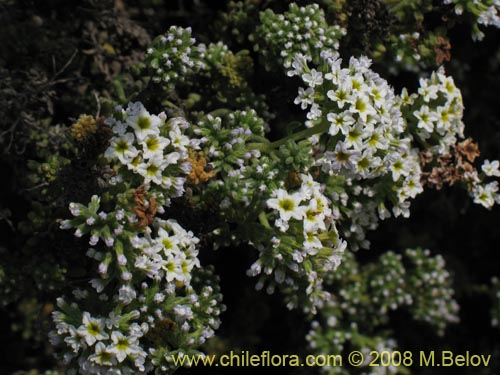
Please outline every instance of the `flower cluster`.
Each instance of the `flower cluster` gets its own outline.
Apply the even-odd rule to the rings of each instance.
[[[70,208],[75,218],[62,223],[63,228],[77,228],[74,234],[78,237],[91,232],[90,242],[92,246],[98,245],[98,239],[104,233],[105,247],[91,247],[87,252],[88,256],[98,262],[97,272],[98,276],[90,281],[92,289],[82,287],[72,291],[77,303],[67,303],[63,298],[58,302],[59,310],[54,313],[56,328],[52,338],[55,345],[66,346],[64,361],[84,374],[116,374],[147,373],[156,367],[171,368],[170,357],[177,353],[192,350],[212,336],[219,323],[218,316],[221,311],[221,297],[215,284],[206,285],[212,274],[208,271],[196,270],[200,267],[196,246],[199,240],[180,226],[175,220],[164,220],[156,218],[146,227],[137,226],[134,215],[122,208],[110,213],[99,212],[99,198],[95,195],[88,207],[73,204]]]
[[[192,354],[200,354],[195,349],[213,335],[219,324],[218,316],[221,311],[221,297],[217,287],[210,285],[212,276],[210,269],[199,273],[193,280],[196,287],[186,287],[181,291],[172,283],[166,286],[158,281],[143,281],[138,289],[122,287],[116,295],[76,289],[73,293],[78,302],[69,303],[63,298],[58,299],[58,311],[53,313],[56,330],[51,333],[52,344],[64,348],[62,359],[70,368],[67,374],[128,374],[149,373],[156,368],[166,371],[176,369],[171,360],[173,355]],[[101,306],[92,313],[82,307],[94,306],[97,300]]]
[[[224,119],[208,115],[199,122],[194,132],[201,140],[200,146],[209,159],[213,168],[213,172],[217,174],[219,178],[208,183],[206,191],[207,196],[214,196],[219,198],[219,210],[238,210],[242,208],[248,209],[252,201],[253,197],[268,190],[268,185],[276,174],[274,170],[275,164],[269,158],[250,146],[253,140],[264,139],[264,122],[253,109],[249,111],[237,111],[229,113]],[[234,212],[236,218],[242,214]]]
[[[420,181],[421,170],[417,150],[411,146],[411,137],[406,134],[406,126],[400,110],[400,100],[386,81],[370,69],[370,60],[364,57],[359,59],[351,58],[348,67],[342,69],[342,62],[337,53],[330,51],[323,51],[321,55],[321,64],[315,68],[309,68],[308,56],[296,55],[289,76],[298,75],[308,87],[300,88],[295,103],[303,109],[308,109],[306,125],[314,135],[311,140],[321,152],[317,154],[315,165],[319,167],[324,174],[331,177],[328,190],[342,206],[351,206],[346,210],[342,210],[343,218],[349,221],[349,232],[355,231],[359,241],[364,241],[364,227],[373,227],[378,219],[371,219],[378,208],[380,219],[389,217],[384,201],[389,200],[393,206],[392,212],[396,215],[408,215],[409,199],[413,198],[423,190]],[[364,187],[354,187],[354,194],[348,194],[354,181],[367,181]],[[345,233],[341,231],[343,236],[350,237],[354,233]],[[366,204],[363,199],[363,195],[367,195]],[[359,219],[359,225],[353,221]]]
[[[450,147],[456,144],[458,139],[464,137],[464,123],[462,122],[463,110],[463,105],[460,90],[457,89],[452,78],[445,75],[443,68],[433,73],[430,78],[420,78],[418,92],[410,95],[404,90],[401,96],[403,116],[407,122],[407,129],[419,142],[423,143],[426,148],[431,150],[434,154],[445,154],[450,151]]]
[[[304,310],[314,312],[318,306],[322,305],[327,296],[323,289],[323,277],[328,273],[336,270],[340,264],[347,243],[340,239],[332,219],[332,211],[329,200],[323,193],[323,186],[315,181],[310,174],[301,174],[299,178],[300,184],[293,193],[282,188],[273,191],[271,197],[266,202],[267,208],[272,210],[270,218],[274,219],[274,227],[272,231],[271,245],[260,243],[258,247],[260,252],[259,259],[250,267],[249,274],[253,276],[263,273],[258,285],[259,289],[268,281],[268,292],[273,291],[276,285],[285,288],[289,308],[305,305]],[[304,290],[301,280],[305,283],[305,293],[307,304],[301,301]],[[262,223],[270,229],[267,216]],[[266,277],[273,274],[273,278]]]
[[[369,263],[363,266],[359,265],[350,253],[346,253],[341,267],[329,276],[326,281],[333,290],[331,298],[320,310],[319,316],[323,324],[317,320],[313,321],[307,339],[313,352],[320,353],[341,353],[348,348],[354,348],[368,354],[370,350],[377,350],[380,345],[392,350],[396,349],[396,342],[384,328],[387,323],[387,310],[406,308],[415,320],[425,321],[437,328],[442,335],[447,324],[458,322],[458,307],[453,297],[450,275],[444,268],[444,259],[440,256],[432,256],[428,250],[416,250],[408,249],[403,255],[387,252],[375,263]],[[328,367],[326,371],[333,374],[348,374],[340,367]],[[397,369],[393,369],[388,373],[393,373]],[[421,314],[425,310],[427,314]]]
[[[295,102],[304,109],[308,108],[306,126],[311,127],[326,127],[327,133],[320,142],[325,144],[326,150],[323,156],[315,163],[321,167],[322,171],[330,175],[341,174],[353,179],[373,179],[390,173],[393,182],[406,181],[407,185],[401,195],[401,203],[405,201],[404,197],[414,197],[419,191],[419,172],[418,163],[410,144],[410,138],[404,136],[405,127],[398,104],[398,100],[390,86],[377,74],[370,70],[370,61],[366,58],[351,58],[347,68],[342,68],[340,59],[336,53],[323,52],[323,63],[319,71],[314,68],[310,69],[304,56],[297,55],[294,64],[294,68],[288,75],[299,75],[308,86],[306,89],[301,88]]]
[[[97,133],[97,126],[96,121],[93,116],[87,115],[81,115],[76,122],[72,125],[71,130],[71,134],[74,139],[78,141],[83,141],[91,135]]]
[[[322,49],[330,49],[337,50],[339,46],[339,40],[346,31],[335,25],[330,25],[326,22],[324,11],[316,4],[299,7],[296,3],[291,3],[288,11],[283,14],[277,14],[269,9],[260,13],[261,24],[256,28],[256,33],[253,37],[256,41],[254,49],[262,55],[267,68],[272,68],[271,62],[282,64],[286,68],[290,67],[296,54],[301,53],[310,57],[316,62]]]
[[[443,0],[443,3],[453,5],[454,11],[456,14],[460,16],[465,13],[475,21],[473,25],[473,37],[478,40],[480,40],[484,37],[484,33],[479,29],[478,25],[489,26],[493,26],[500,29],[500,2],[497,0]]]
[[[452,185],[457,181],[463,181],[473,198],[475,203],[480,204],[487,208],[491,208],[499,200],[497,180],[485,184],[484,179],[500,176],[498,169],[498,161],[485,161],[482,167],[482,173],[476,170],[471,163],[479,156],[478,146],[469,139],[459,142],[460,139],[464,137],[463,108],[461,93],[456,87],[452,78],[445,75],[444,69],[432,73],[430,79],[421,78],[418,93],[408,94],[404,89],[401,98],[403,115],[407,124],[407,131],[420,143],[420,147],[424,149],[421,162],[422,166],[435,165],[430,172],[426,172],[421,175],[428,184],[440,188],[444,182]]]
[[[229,50],[228,46],[220,42],[214,44],[212,43],[207,46],[205,56],[206,70],[216,70],[220,73],[221,82],[214,82],[215,85],[219,84],[221,85],[226,84],[235,89],[245,88],[247,84],[246,79],[252,69],[253,61],[250,57],[247,50],[239,51],[241,52],[235,54]]]
[[[431,256],[430,250],[415,249],[409,249],[405,251],[405,256],[408,262],[407,269],[411,272],[407,279],[407,288],[415,293],[412,296],[414,302],[410,304],[409,311],[416,320],[424,321],[436,327],[439,333],[443,334],[445,329],[448,324],[458,322],[458,305],[454,298],[451,276],[445,267],[445,259],[440,255]]]
[[[87,256],[97,263],[95,275],[91,276],[90,287],[82,285],[72,291],[73,296],[60,299],[54,315],[56,330],[51,334],[54,345],[62,347],[63,359],[69,366],[83,374],[119,374],[148,373],[155,369],[166,371],[173,368],[172,355],[196,353],[196,348],[212,336],[219,323],[219,314],[223,308],[217,282],[210,269],[200,269],[198,254],[199,239],[173,219],[164,219],[158,216],[164,214],[172,198],[182,196],[186,177],[192,166],[186,159],[198,147],[199,141],[191,139],[183,133],[189,125],[184,118],[174,118],[167,120],[165,114],[151,115],[140,102],[129,104],[126,109],[116,108],[115,115],[104,122],[111,127],[114,134],[104,155],[112,167],[106,186],[109,192],[101,196],[93,195],[88,205],[72,202],[69,207],[73,218],[61,222],[61,229],[73,229],[77,238],[89,236]]]
[[[103,155],[109,160],[116,162],[119,167],[118,174],[114,180],[115,183],[125,180],[137,181],[138,185],[143,184],[148,185],[153,184],[161,187],[161,192],[167,196],[177,197],[182,195],[184,190],[185,175],[190,172],[190,164],[185,161],[188,156],[187,147],[196,149],[199,141],[191,139],[184,134],[189,125],[185,119],[178,117],[167,120],[165,114],[153,115],[148,112],[141,102],[130,103],[126,109],[117,108],[114,117],[107,119],[106,123],[111,126],[114,134],[110,141],[110,145]]]
[[[184,28],[176,26],[171,26],[165,34],[158,37],[154,40],[150,48],[147,50],[145,62],[146,67],[150,72],[151,78],[154,82],[163,84],[171,88],[176,84],[185,80],[186,76],[197,71],[205,66],[202,60],[205,50],[205,45],[194,46],[195,39],[191,37],[191,28]]]
[[[496,204],[500,204],[500,198],[498,180],[487,182],[484,180],[494,177],[500,177],[499,162],[498,160],[488,161],[490,160],[485,160],[481,167],[482,173],[478,173],[475,171],[471,171],[467,176],[466,180],[469,185],[469,190],[471,195],[474,199],[474,203],[481,204],[486,208],[491,209]]]

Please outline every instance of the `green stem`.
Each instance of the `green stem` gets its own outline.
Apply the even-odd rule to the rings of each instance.
[[[272,227],[270,225],[265,212],[263,211],[262,210],[259,214],[258,219],[259,217],[259,222],[267,229],[272,229]]]
[[[119,101],[120,101],[121,104],[123,104],[127,103],[127,99],[123,86],[119,80],[118,79],[114,79],[112,83],[113,86]]]
[[[174,109],[178,111],[182,111],[182,109],[172,102],[168,100],[165,100],[161,103],[168,107]]]
[[[269,143],[250,143],[246,145],[250,148],[257,149],[261,151],[265,151],[269,152],[270,150],[275,149],[279,147],[289,141],[289,140],[298,141],[309,138],[314,135],[323,133],[327,131],[330,125],[329,122],[324,120],[324,121],[317,125],[292,134],[288,136],[273,142]]]
[[[215,110],[214,110],[209,113],[211,116],[216,117],[222,117],[229,114],[231,112],[233,112],[229,109],[225,108],[220,108]]]
[[[248,137],[248,140],[258,142],[265,143],[269,144],[270,142],[266,137],[254,134],[253,134]]]
[[[393,13],[395,13],[411,4],[412,3],[408,0],[390,1],[385,0],[387,1],[385,1],[388,6],[389,10]]]

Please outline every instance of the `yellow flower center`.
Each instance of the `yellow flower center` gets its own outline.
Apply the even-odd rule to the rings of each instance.
[[[293,210],[295,205],[293,200],[287,198],[279,202],[279,206],[285,211],[291,211]]]

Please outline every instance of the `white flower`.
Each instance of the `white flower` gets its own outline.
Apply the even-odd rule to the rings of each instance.
[[[178,128],[176,128],[170,131],[169,132],[169,138],[171,139],[171,143],[177,150],[185,152],[190,144],[190,138],[182,134],[181,130]]]
[[[95,278],[93,279],[91,279],[90,282],[91,286],[95,289],[97,293],[101,293],[102,292],[104,288],[104,284],[103,284],[102,280]]]
[[[309,56],[305,56],[301,54],[296,54],[293,59],[292,66],[293,69],[288,71],[287,74],[290,77],[297,75],[301,75],[307,65],[307,61],[311,59]]]
[[[323,246],[323,245],[317,236],[313,233],[311,233],[305,232],[304,235],[303,250],[307,252],[310,255],[316,255]]]
[[[305,90],[303,89],[305,88],[300,87],[299,89],[298,96],[294,99],[294,104],[300,104],[301,108],[301,109],[305,110],[308,106],[313,104],[314,100],[314,89],[310,87]]]
[[[304,212],[303,208],[299,206],[304,197],[299,193],[295,193],[290,195],[285,189],[279,189],[272,194],[277,198],[268,199],[266,203],[268,207],[274,209],[278,211],[281,219],[285,221],[289,221],[292,217],[297,220],[301,220],[303,216]]]
[[[69,208],[72,215],[75,216],[75,217],[80,215],[81,212],[80,207],[82,206],[76,203],[72,202],[69,204]],[[69,227],[71,227],[70,225]]]
[[[186,284],[189,284],[191,280],[191,273],[194,267],[198,267],[200,266],[199,261],[197,258],[192,259],[188,259],[187,254],[183,252],[178,255],[178,260],[177,260],[180,264],[180,268],[183,276],[182,278],[182,282]]]
[[[274,225],[282,232],[286,232],[289,228],[289,226],[288,221],[286,221],[280,218],[277,218],[275,221]]]
[[[175,316],[176,314],[176,319],[178,322],[182,322],[193,319],[193,312],[189,306],[185,305],[178,305],[173,308],[173,309]]]
[[[429,107],[425,105],[423,105],[420,109],[413,112],[413,115],[419,120],[417,124],[417,127],[425,130],[430,133],[432,133],[434,129],[434,123],[437,119],[437,117],[435,113],[429,111]]]
[[[313,88],[322,84],[323,82],[323,78],[322,73],[315,70],[316,69],[311,69],[309,73],[304,73],[302,76],[303,81]]]
[[[399,180],[400,176],[405,175],[405,163],[403,159],[398,158],[397,159],[395,155],[394,161],[395,162],[391,163],[390,168],[392,174],[392,178],[395,182]]]
[[[116,365],[116,360],[114,356],[106,347],[102,342],[100,342],[96,344],[95,350],[95,354],[94,354],[89,357],[89,361],[93,362],[99,365],[112,366]]]
[[[303,224],[305,232],[315,232],[319,230],[326,230],[325,221],[325,217],[324,213],[322,209],[324,207],[318,207],[318,200],[312,199],[308,206],[304,208],[304,219]]]
[[[136,171],[144,177],[144,183],[146,184],[150,182],[153,182],[158,185],[161,185],[163,180],[162,172],[169,164],[167,160],[159,158],[154,158],[143,162],[138,165]]]
[[[356,165],[357,161],[359,160],[360,154],[358,151],[352,150],[347,149],[346,145],[342,142],[338,142],[335,148],[334,152],[325,152],[326,161],[327,160],[331,170],[338,172],[343,168],[349,169],[353,169]]]
[[[498,160],[488,161],[490,160],[485,160],[481,168],[484,173],[488,176],[493,177],[491,176],[500,177],[500,172],[499,168],[500,164]]]
[[[141,142],[146,139],[147,135],[159,135],[159,127],[163,124],[163,120],[159,117],[155,115],[150,115],[148,111],[144,107],[141,103],[134,103],[134,109],[129,104],[129,108],[128,112],[131,113],[126,119],[127,124],[133,128],[136,138]]]
[[[349,131],[345,138],[345,146],[350,149],[354,149],[360,151],[363,149],[363,140],[366,136],[366,135],[370,133],[370,127],[360,121],[358,121],[355,126],[352,126]]]
[[[422,97],[425,102],[429,102],[430,100],[434,100],[438,98],[438,87],[437,85],[429,84],[429,80],[427,79],[421,78],[419,81],[420,86],[418,90],[418,94],[422,96]]]
[[[496,194],[498,190],[498,182],[494,181],[486,185],[478,185],[474,188],[472,192],[474,197],[474,203],[480,204],[489,209],[495,204],[498,195]]]
[[[127,285],[122,285],[119,290],[118,300],[122,302],[122,303],[126,305],[131,303],[136,297],[137,296],[136,292],[131,286]]]
[[[313,177],[309,174],[300,174],[300,177],[302,182],[300,190],[300,194],[305,198],[303,199],[311,199],[311,197],[315,195],[320,193],[321,188],[321,184],[313,180]]]
[[[134,337],[125,337],[122,333],[114,330],[111,334],[111,339],[113,343],[108,349],[109,353],[114,354],[119,363],[123,362],[129,355],[134,358],[140,349],[135,342],[136,341]]]
[[[171,282],[175,280],[179,282],[185,282],[185,276],[182,269],[180,255],[176,256],[173,254],[168,254],[167,258],[163,267],[166,272],[165,277],[167,282]],[[182,254],[184,253],[179,253]]]
[[[82,318],[82,325],[77,329],[78,334],[82,336],[87,344],[87,345],[91,346],[98,340],[104,340],[109,338],[109,336],[104,330],[104,325],[102,319],[93,318],[89,312],[84,312]]]
[[[137,156],[139,152],[133,145],[134,141],[134,135],[131,133],[126,133],[121,136],[113,137],[110,142],[110,145],[106,151],[105,150],[104,156],[109,159],[118,158],[122,164],[126,164],[130,163]]]
[[[329,90],[327,93],[327,97],[332,101],[336,103],[341,110],[344,106],[350,99],[351,92],[352,88],[350,84],[350,81],[346,80],[341,82],[336,90]]]
[[[105,321],[106,326],[108,329],[112,329],[113,327],[118,328],[120,323],[121,317],[120,315],[116,315],[114,311],[113,311],[109,313],[108,317]]]
[[[64,342],[72,349],[75,354],[77,354],[80,350],[85,345],[83,341],[83,336],[79,334],[77,330],[73,326],[69,326],[69,336],[64,337]]]
[[[377,114],[376,110],[374,108],[370,103],[369,97],[365,95],[358,95],[355,100],[352,107],[351,108],[352,112],[357,113],[362,121],[366,123],[368,116],[373,116]]]
[[[340,129],[343,135],[347,135],[349,132],[350,126],[355,123],[355,120],[348,111],[346,111],[339,113],[327,113],[327,120],[332,124],[329,129],[328,133],[333,136],[337,135]]]
[[[148,135],[141,143],[143,151],[143,157],[147,159],[160,157],[163,155],[163,151],[170,143],[169,139],[161,136],[155,135]]]
[[[170,252],[175,252],[179,251],[179,246],[178,248],[179,240],[177,236],[170,236],[169,234],[164,228],[160,227],[158,230],[158,236],[159,237],[155,238],[155,242],[163,247],[165,254],[167,254]]]

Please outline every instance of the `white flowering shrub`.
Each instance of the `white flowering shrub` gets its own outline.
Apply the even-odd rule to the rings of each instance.
[[[388,251],[378,259],[377,264],[360,265],[352,255],[346,254],[342,266],[328,278],[327,283],[332,290],[332,297],[321,310],[318,319],[312,321],[310,331],[306,337],[312,351],[319,354],[328,353],[346,353],[353,349],[361,351],[368,357],[362,367],[369,371],[370,351],[396,350],[397,342],[393,332],[382,329],[388,322],[387,312],[401,309],[406,310],[415,320],[428,322],[442,336],[447,325],[458,321],[458,305],[454,298],[451,279],[442,256],[432,256],[429,250],[415,249],[407,249],[403,255]],[[324,368],[330,374],[350,374],[349,370],[340,366]],[[385,373],[399,373],[397,367],[384,366],[379,369]]]
[[[156,368],[166,371],[174,366],[170,362],[171,355],[196,353],[195,348],[212,336],[219,325],[219,313],[224,309],[216,280],[209,269],[200,269],[197,246],[199,241],[192,232],[185,230],[176,220],[155,218],[156,213],[164,213],[171,198],[183,195],[186,176],[191,168],[186,159],[188,155],[187,148],[197,149],[199,142],[183,135],[189,123],[183,118],[166,119],[164,114],[152,115],[139,103],[132,103],[126,109],[116,108],[115,116],[106,120],[113,132],[108,149],[104,153],[104,158],[109,161],[112,171],[107,187],[107,193],[101,198],[95,194],[87,206],[76,203],[69,204],[73,219],[65,220],[60,224],[62,229],[74,229],[76,237],[88,237],[89,247],[86,255],[96,262],[96,277],[90,281],[91,288],[73,290],[73,296],[58,299],[59,310],[53,313],[56,328],[51,337],[54,344],[62,347],[63,359],[76,374],[147,373]]]

